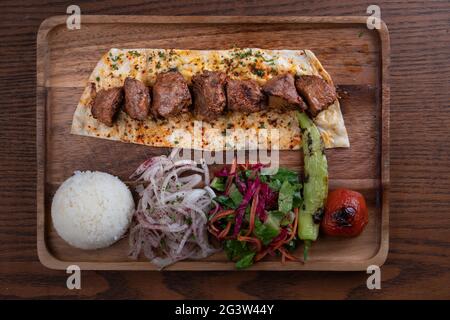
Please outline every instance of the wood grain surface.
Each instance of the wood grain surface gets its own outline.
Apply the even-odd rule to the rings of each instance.
[[[132,170],[150,155],[166,154],[168,149],[129,144],[69,134],[75,108],[87,82],[88,77],[100,57],[112,47],[125,48],[167,48],[200,49],[229,48],[233,46],[246,47],[296,49],[307,48],[313,51],[331,76],[338,75],[334,82],[340,90],[341,103],[351,147],[326,150],[329,167],[330,188],[348,187],[363,193],[368,203],[370,222],[360,237],[341,239],[323,237],[311,248],[308,263],[294,261],[281,264],[278,257],[268,257],[247,270],[287,271],[292,270],[362,271],[372,264],[383,265],[388,249],[388,201],[387,194],[389,187],[388,138],[389,92],[387,71],[389,56],[389,41],[387,28],[369,31],[366,27],[366,17],[280,17],[230,16],[226,17],[196,16],[93,16],[83,17],[83,27],[75,32],[66,28],[66,16],[51,17],[42,24],[38,34],[37,55],[38,98],[37,102],[38,178],[37,191],[38,255],[45,266],[55,269],[66,269],[68,265],[76,264],[83,270],[157,270],[144,256],[135,262],[127,257],[128,237],[103,250],[85,251],[71,247],[59,237],[51,222],[51,201],[58,186],[77,170],[94,170],[105,171],[118,176],[126,183]],[[204,259],[178,262],[165,270],[217,270],[235,270],[234,263],[228,261],[223,251]],[[280,151],[279,162],[281,166],[302,171],[301,151]],[[300,245],[293,254],[300,257],[303,249]],[[212,173],[219,166],[210,166]],[[119,160],[115,160],[119,155],[127,155]]]
[[[180,272],[176,273],[85,271],[82,276],[82,291],[70,291],[65,288],[66,272],[48,270],[38,262],[36,247],[36,147],[35,140],[36,36],[39,25],[47,17],[65,13],[69,2],[3,1],[0,5],[1,40],[0,49],[1,104],[0,129],[1,144],[0,175],[0,298],[146,298],[151,299],[166,298],[198,298],[253,299],[261,298],[298,299],[351,298],[355,299],[418,298],[449,298],[450,270],[449,210],[450,206],[450,145],[449,141],[450,115],[449,15],[450,5],[448,1],[415,1],[379,2],[382,18],[390,29],[391,43],[391,126],[390,251],[387,262],[382,268],[382,290],[369,291],[365,286],[367,275],[363,272],[285,272],[275,273],[253,272],[212,272],[208,273]],[[138,0],[129,2],[117,1],[93,3],[78,1],[84,14],[221,15],[362,15],[366,13],[367,3],[356,1],[320,1],[316,2],[274,1],[192,1],[170,1],[150,3]]]

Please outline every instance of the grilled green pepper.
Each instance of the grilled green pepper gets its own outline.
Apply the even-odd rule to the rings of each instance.
[[[328,192],[328,175],[327,160],[325,155],[323,142],[319,131],[311,119],[304,113],[297,112],[297,116],[302,134],[302,146],[304,154],[304,174],[305,176],[303,190],[303,203],[299,211],[298,235],[300,239],[305,240],[305,251],[312,240],[315,241],[318,236],[320,221],[323,215],[323,211]]]

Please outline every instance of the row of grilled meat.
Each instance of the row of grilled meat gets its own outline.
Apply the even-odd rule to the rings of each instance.
[[[168,118],[184,112],[188,112],[192,103],[194,115],[200,120],[211,121],[217,118],[227,110],[231,111],[249,113],[260,111],[266,108],[276,108],[280,110],[295,109],[306,111],[313,117],[334,102],[337,96],[335,88],[320,77],[306,75],[295,78],[291,73],[279,74],[268,81],[261,87],[255,80],[241,80],[231,79],[223,72],[206,71],[193,77],[191,90],[181,74],[177,71],[168,71],[157,75],[156,82],[152,88],[147,87],[143,82],[132,78],[126,78],[123,87],[117,87],[99,90],[95,95],[92,107],[92,116],[108,126],[112,126],[116,114],[122,106],[125,112],[133,119],[142,121],[151,115],[156,118]]]

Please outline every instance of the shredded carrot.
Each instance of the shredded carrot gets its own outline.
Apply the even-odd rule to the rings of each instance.
[[[218,229],[214,228],[213,230],[212,226],[208,226],[208,231],[217,238],[218,238]]]
[[[255,262],[260,260],[266,256],[268,254],[269,250],[270,249],[266,249],[266,250],[260,252],[256,255],[254,259],[255,261]]]
[[[217,239],[220,239],[226,237],[226,236],[229,231],[231,227],[231,221],[228,222],[227,227],[223,230],[219,230],[214,224],[216,221],[220,219],[229,215],[234,214],[234,210],[225,210],[214,215],[212,219],[210,220],[208,224],[208,228],[209,232],[213,234]]]
[[[288,243],[293,240],[296,234],[297,230],[299,215],[299,210],[298,208],[294,208],[294,215],[295,213],[294,224],[292,230],[292,232],[290,236],[286,242]]]
[[[230,169],[229,175],[226,182],[225,193],[227,196],[229,192],[229,190],[230,188],[234,179],[234,176],[236,171],[237,165],[237,161],[236,157],[235,157],[231,166]]]
[[[284,240],[281,241],[276,244],[277,245],[272,246],[272,250],[275,251],[280,248],[285,244],[286,244],[286,241]]]
[[[211,224],[207,227],[212,230],[216,233],[220,232],[219,231],[219,229],[217,229],[213,224]]]
[[[242,241],[250,242],[255,244],[257,248],[256,247],[256,252],[260,252],[262,249],[262,245],[261,241],[257,238],[253,237],[250,237],[238,235],[237,238],[237,240]]]
[[[210,224],[212,224],[219,219],[234,213],[234,210],[230,209],[231,210],[226,210],[218,213],[214,215],[212,219],[210,220]]]
[[[294,256],[293,256],[289,253],[283,248],[282,247],[278,249],[282,255],[284,255],[287,259],[295,261],[299,261],[300,259]]]
[[[287,259],[294,261],[300,261],[300,259],[294,256],[289,254],[290,253],[286,253],[284,254]]]
[[[232,223],[230,220],[227,225],[224,230],[223,230],[219,233],[218,238],[221,239],[225,238],[229,232],[231,228]]]

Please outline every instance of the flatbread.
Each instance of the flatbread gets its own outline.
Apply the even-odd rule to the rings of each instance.
[[[81,135],[159,147],[174,147],[218,151],[224,150],[261,149],[295,150],[300,148],[301,134],[295,115],[295,111],[279,112],[272,110],[267,110],[247,115],[235,112],[225,114],[210,123],[197,121],[191,112],[163,120],[155,120],[150,117],[144,121],[135,121],[121,110],[112,128],[94,119],[90,111],[95,91],[123,85],[125,78],[129,76],[141,80],[148,86],[153,86],[157,74],[176,68],[190,84],[192,76],[205,70],[226,72],[230,78],[243,79],[253,79],[262,85],[269,79],[281,73],[289,72],[295,75],[317,75],[333,85],[331,78],[314,54],[308,50],[270,50],[253,48],[243,49],[234,49],[227,50],[187,50],[165,49],[110,49],[97,64],[91,75],[73,116],[71,133]],[[320,112],[314,120],[322,135],[326,148],[349,147],[349,141],[338,99],[328,109]]]

